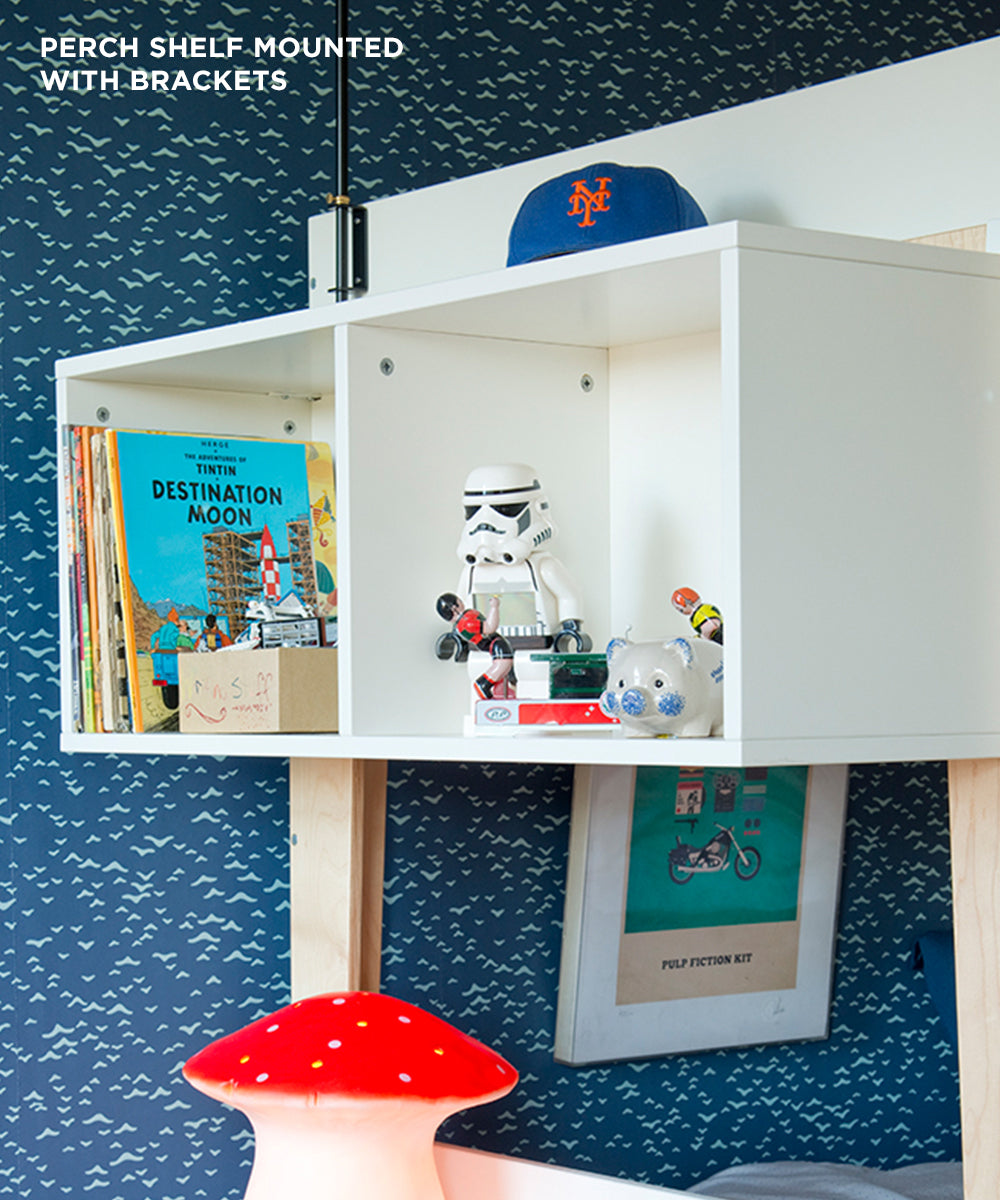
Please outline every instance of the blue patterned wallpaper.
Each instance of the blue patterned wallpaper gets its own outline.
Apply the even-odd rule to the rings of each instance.
[[[471,1110],[449,1123],[447,1134],[467,1144],[677,1187],[741,1160],[837,1158],[886,1167],[921,1159],[958,1157],[957,1079],[945,1030],[908,960],[915,935],[948,923],[950,908],[946,786],[941,764],[852,769],[846,855],[831,1035],[826,1041],[699,1054],[581,1069],[553,1065],[552,1054],[571,768],[456,765],[445,767],[406,766],[393,771],[390,849],[387,862],[384,988],[419,1004],[433,1000],[441,1015],[472,1030],[515,1062],[523,1074],[518,1089],[488,1110]]]
[[[38,82],[42,35],[302,35],[333,26],[334,5],[321,0],[208,4],[200,0],[91,4],[8,0],[0,7],[2,428],[0,669],[6,702],[0,802],[0,1190],[28,1198],[94,1193],[110,1200],[215,1200],[242,1195],[252,1143],[244,1120],[193,1092],[178,1075],[181,1062],[206,1041],[284,1003],[288,992],[286,765],[259,761],[63,755],[58,748],[53,360],[61,356],[305,306],[305,226],[332,182],[331,83],[322,65],[291,63],[285,92],[207,95],[43,91]],[[913,934],[949,918],[945,781],[940,765],[854,770],[833,1028],[830,1041],[575,1070],[554,1065],[551,1054],[571,776],[567,768],[394,764],[390,777],[384,984],[491,1042],[520,1067],[523,1083],[500,1105],[453,1118],[447,1134],[469,1144],[657,1182],[685,1183],[742,1157],[841,1157],[882,1165],[958,1153],[955,1067],[940,1025],[906,956]],[[431,2],[353,5],[352,32],[400,36],[408,50],[397,62],[357,62],[352,73],[355,199],[371,199],[992,35],[996,22],[972,3],[795,5],[695,2],[569,5],[556,0]]]

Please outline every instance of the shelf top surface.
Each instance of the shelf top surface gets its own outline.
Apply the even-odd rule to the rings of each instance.
[[[869,238],[737,222],[728,222],[440,283],[188,333],[60,360],[56,365],[56,377],[138,385],[184,387],[310,396],[332,391],[334,372],[333,329],[343,325],[369,325],[436,333],[603,347],[718,329],[721,304],[720,258],[726,251],[751,250],[868,262],[904,268],[1000,277],[1000,256]]]

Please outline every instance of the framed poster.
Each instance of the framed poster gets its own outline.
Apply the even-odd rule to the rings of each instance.
[[[847,791],[847,766],[740,768],[579,766],[575,773],[566,904],[556,1030],[556,1060],[572,1065],[782,1041],[819,1039],[827,1036]]]

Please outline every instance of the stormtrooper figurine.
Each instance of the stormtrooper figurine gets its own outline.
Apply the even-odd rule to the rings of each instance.
[[[499,597],[499,634],[516,650],[541,649],[584,652],[591,648],[591,640],[582,630],[582,607],[575,585],[562,563],[546,548],[555,533],[546,496],[533,468],[521,463],[477,467],[469,473],[464,491],[465,523],[457,551],[463,567],[457,591],[466,606],[485,613],[494,597]]]

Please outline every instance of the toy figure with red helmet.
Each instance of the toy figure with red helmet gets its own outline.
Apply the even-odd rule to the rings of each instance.
[[[723,624],[721,612],[713,605],[703,602],[697,592],[687,586],[676,590],[672,596],[672,604],[679,611],[688,617],[693,629],[702,638],[723,644]]]

